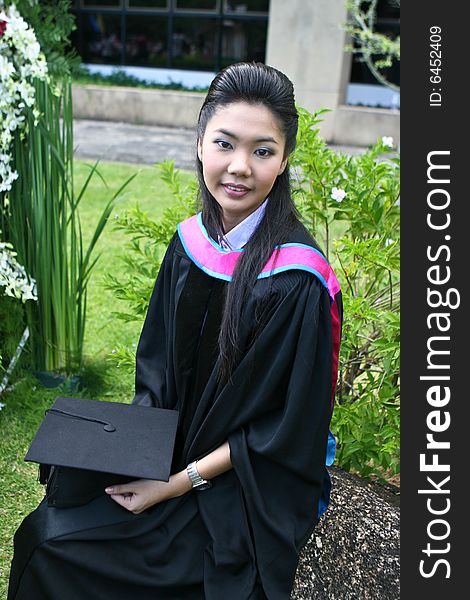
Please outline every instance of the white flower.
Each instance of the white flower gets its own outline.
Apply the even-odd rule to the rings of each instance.
[[[6,176],[2,177],[2,181],[0,181],[0,192],[3,191],[7,191],[11,190],[12,184],[18,177],[18,173],[15,171],[11,171],[9,168],[8,171],[6,169]],[[2,169],[0,169],[0,176],[2,173]]]
[[[4,125],[5,129],[10,129],[10,131],[14,131],[17,127],[21,125],[25,118],[24,116],[17,117],[13,114],[8,114],[10,115],[7,115],[4,121]]]
[[[27,300],[37,300],[36,282],[28,276],[23,266],[18,263],[15,257],[17,253],[13,252],[11,244],[0,241],[0,291],[3,287],[3,294],[22,300],[24,302]]]
[[[28,106],[32,106],[34,103],[34,88],[31,84],[26,81],[23,81],[18,84],[17,90],[21,96],[24,101]],[[21,106],[21,103],[18,105]]]
[[[342,188],[333,187],[332,189],[331,198],[336,201],[341,203],[347,194]]]
[[[14,65],[3,56],[0,53],[0,74],[1,80],[5,81],[12,76],[15,71]]]
[[[6,405],[4,403],[0,403],[0,410],[2,410]]]
[[[389,136],[383,136],[382,139],[382,145],[391,148],[393,148],[393,137]]]
[[[0,0],[0,19],[7,24],[0,41],[0,192],[10,190],[13,182],[19,175],[11,169],[12,144],[16,130],[22,135],[26,124],[25,111],[32,108],[36,126],[39,115],[35,103],[35,89],[33,85],[33,78],[49,81],[46,58],[42,52],[33,30],[21,16],[14,4],[5,9],[3,0]]]
[[[30,300],[37,300],[37,289],[35,284],[30,282],[26,283],[23,283],[21,286],[22,297],[23,301]]]
[[[394,242],[394,240],[389,238],[385,240],[385,246],[389,246],[393,244]]]

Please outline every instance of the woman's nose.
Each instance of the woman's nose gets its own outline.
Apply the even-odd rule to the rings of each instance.
[[[229,164],[227,170],[229,174],[232,174],[247,177],[251,175],[251,169],[249,159],[247,155],[241,151],[237,153],[233,153]]]

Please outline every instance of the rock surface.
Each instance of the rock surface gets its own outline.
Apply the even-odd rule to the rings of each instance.
[[[367,482],[332,466],[329,470],[332,481],[331,503],[302,552],[291,600],[398,600],[400,596],[399,585],[399,495],[396,490]]]

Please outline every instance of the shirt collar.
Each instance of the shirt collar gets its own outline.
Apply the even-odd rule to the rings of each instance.
[[[257,228],[265,213],[268,197],[255,211],[254,211],[227,233],[223,236],[218,236],[218,242],[225,250],[231,250],[241,248],[248,242],[250,238]]]

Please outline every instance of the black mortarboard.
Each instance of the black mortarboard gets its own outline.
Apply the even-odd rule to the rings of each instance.
[[[61,476],[66,470],[68,483],[73,481],[73,485],[66,484],[70,489],[78,485],[83,488],[93,485],[97,493],[84,492],[77,505],[103,492],[106,485],[142,478],[169,481],[178,417],[178,411],[121,403],[59,397],[46,414],[26,455],[25,460],[67,469],[62,469]],[[105,479],[99,474],[106,474]]]

